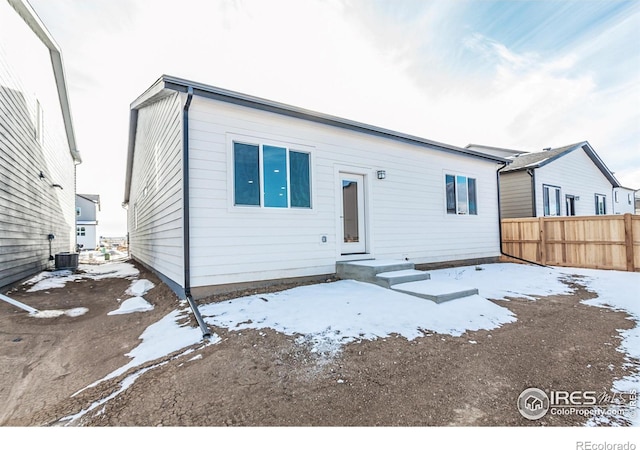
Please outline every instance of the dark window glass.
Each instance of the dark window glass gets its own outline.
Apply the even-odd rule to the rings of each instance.
[[[259,163],[259,146],[239,143],[234,143],[234,197],[236,205],[245,205],[260,206],[260,186]]]
[[[290,173],[291,207],[311,208],[310,187],[310,167],[309,154],[305,153],[290,151],[289,153]]]
[[[447,212],[449,214],[456,214],[456,204],[455,179],[453,175],[446,175],[446,190]]]

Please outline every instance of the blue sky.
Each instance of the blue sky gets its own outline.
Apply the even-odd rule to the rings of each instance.
[[[588,140],[625,187],[640,188],[640,29],[640,1],[533,1],[437,0],[429,1],[337,0],[217,0],[29,0],[62,49],[78,142],[85,162],[78,169],[78,192],[101,194],[103,234],[120,236],[126,232],[125,215],[120,205],[123,199],[129,104],[164,73],[461,146],[473,143],[533,151]],[[99,174],[109,173],[110,184]]]

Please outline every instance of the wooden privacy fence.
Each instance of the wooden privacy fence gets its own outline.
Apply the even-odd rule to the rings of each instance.
[[[513,256],[546,265],[629,271],[640,271],[640,215],[625,214],[617,215],[502,219],[502,234],[503,252]]]

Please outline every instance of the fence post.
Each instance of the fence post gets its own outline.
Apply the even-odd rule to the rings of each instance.
[[[540,262],[542,265],[546,265],[546,245],[545,226],[545,222],[544,217],[539,217],[539,234],[540,256]]]
[[[627,271],[635,272],[634,259],[634,240],[633,236],[632,215],[627,212],[624,216],[625,237],[626,257],[626,261]]]

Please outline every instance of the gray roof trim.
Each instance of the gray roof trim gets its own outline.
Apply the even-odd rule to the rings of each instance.
[[[137,122],[137,110],[162,98],[174,91],[184,93],[191,87],[194,95],[296,118],[389,139],[421,146],[432,149],[490,161],[498,163],[510,163],[511,161],[507,159],[426,139],[411,135],[326,114],[220,88],[171,76],[163,75],[130,105],[131,111],[129,141],[125,187],[125,203],[129,202],[133,159]]]
[[[82,162],[80,153],[77,148],[71,112],[64,68],[61,52],[59,47],[53,38],[28,2],[24,0],[8,0],[9,3],[42,42],[49,50],[57,89],[61,107],[67,140],[72,157],[77,164]]]
[[[567,154],[579,149],[584,150],[587,155],[610,183],[615,187],[621,187],[619,182],[587,141],[583,141],[578,143],[541,152],[531,153],[517,157],[511,165],[502,170],[502,172],[512,172],[539,168],[549,164]]]

